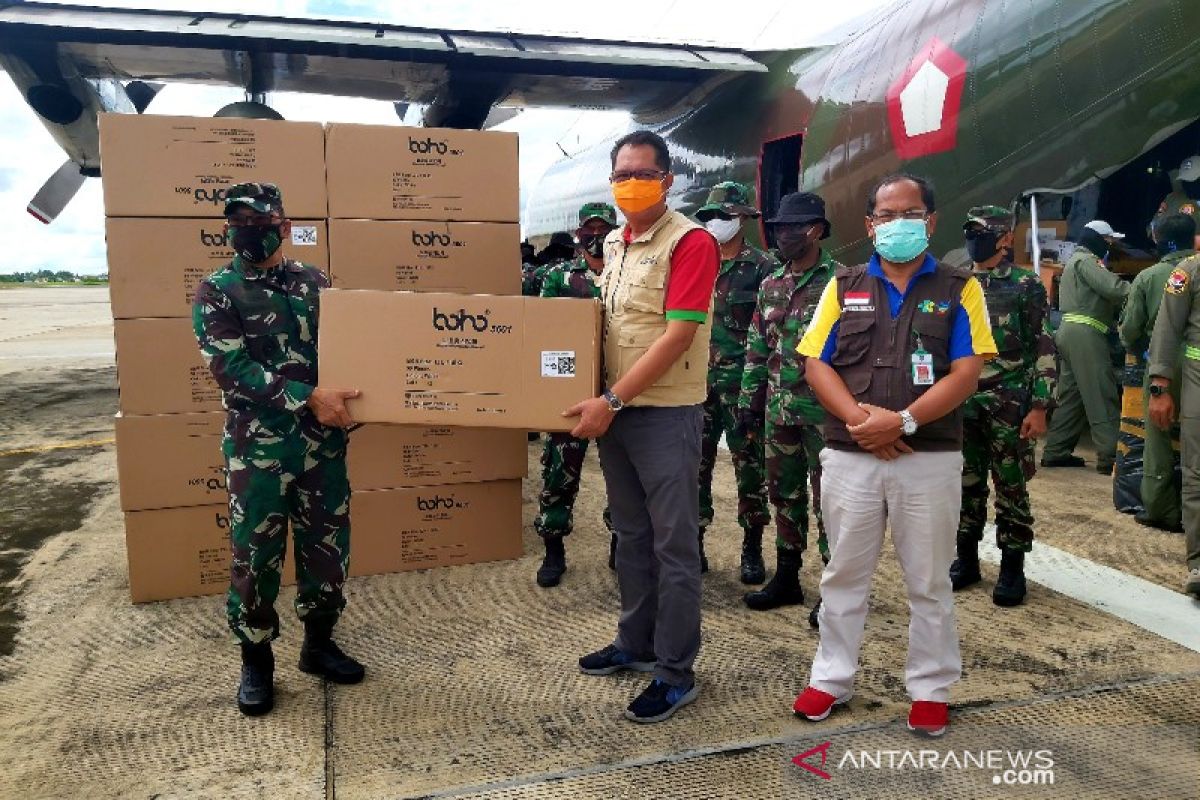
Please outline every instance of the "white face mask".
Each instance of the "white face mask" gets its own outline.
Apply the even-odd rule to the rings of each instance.
[[[737,217],[727,220],[715,217],[705,222],[705,227],[716,239],[720,244],[724,244],[733,238],[739,231],[741,227],[741,219]]]

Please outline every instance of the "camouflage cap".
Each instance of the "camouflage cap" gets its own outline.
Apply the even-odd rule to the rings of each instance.
[[[723,212],[727,214],[738,214],[754,217],[760,216],[760,212],[751,204],[749,188],[743,184],[731,181],[725,181],[715,185],[709,193],[704,205],[700,207],[696,213],[696,217],[703,221],[719,212]]]
[[[579,224],[581,226],[591,219],[599,219],[608,224],[614,227],[618,225],[615,208],[611,205],[603,202],[590,202],[585,204],[579,209],[578,218]]]
[[[268,214],[276,212],[283,216],[282,196],[278,186],[272,183],[254,182],[234,184],[226,190],[224,214],[228,216],[234,209],[235,205],[244,205],[259,213]]]
[[[988,228],[1010,230],[1013,226],[1013,216],[1011,210],[995,205],[972,206],[968,211],[964,228],[977,224]]]

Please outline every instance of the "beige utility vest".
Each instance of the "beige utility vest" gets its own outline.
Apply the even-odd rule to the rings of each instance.
[[[626,245],[621,227],[611,232],[604,242],[605,266],[600,281],[604,310],[604,364],[605,386],[612,387],[668,328],[665,313],[666,287],[670,277],[672,254],[685,233],[700,227],[681,214],[668,210],[651,228]],[[632,406],[672,407],[702,404],[705,398],[712,309],[710,300],[708,318],[699,327],[688,350],[650,388],[628,402]]]

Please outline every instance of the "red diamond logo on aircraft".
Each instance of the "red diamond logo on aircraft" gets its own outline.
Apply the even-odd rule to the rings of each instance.
[[[890,86],[886,96],[888,118],[895,150],[901,158],[906,160],[951,150],[956,146],[958,118],[967,68],[966,60],[935,36],[917,54],[897,81]]]

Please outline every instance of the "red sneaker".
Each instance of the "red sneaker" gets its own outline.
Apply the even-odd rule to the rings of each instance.
[[[850,695],[839,698],[809,686],[796,699],[793,708],[795,714],[806,718],[811,721],[821,721],[828,717],[834,705],[846,704],[850,700]]]
[[[913,701],[907,723],[908,730],[929,737],[937,737],[944,734],[948,726],[948,707],[946,703],[926,701]]]

